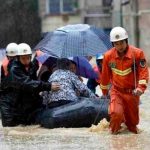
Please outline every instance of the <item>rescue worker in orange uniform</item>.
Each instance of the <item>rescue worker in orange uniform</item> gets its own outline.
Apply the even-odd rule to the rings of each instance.
[[[19,46],[15,43],[9,43],[6,48],[6,57],[3,59],[1,69],[1,78],[4,78],[2,77],[7,76],[8,72],[8,64],[10,64],[15,58],[16,60],[17,50],[17,46]]]
[[[139,98],[144,92],[147,87],[148,79],[149,77],[148,70],[144,53],[141,49],[135,47],[130,45],[128,45],[128,35],[125,29],[121,27],[115,27],[111,30],[110,35],[110,40],[113,44],[113,48],[106,52],[104,55],[102,70],[101,87],[102,91],[105,96],[108,94],[108,88],[110,80],[112,85],[111,89],[110,94],[111,99],[109,107],[110,115],[110,130],[112,134],[117,134],[121,128],[121,123],[125,123],[129,131],[130,131],[137,134],[138,133],[137,126],[139,122]]]

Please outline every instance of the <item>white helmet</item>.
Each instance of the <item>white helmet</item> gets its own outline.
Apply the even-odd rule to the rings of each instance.
[[[18,45],[18,55],[17,53],[18,56],[27,55],[31,55],[32,53],[31,48],[28,44],[24,43],[22,43]]]
[[[110,35],[110,41],[113,42],[122,41],[120,40],[128,39],[128,35],[125,29],[121,27],[115,27],[111,30]]]
[[[9,43],[6,48],[6,55],[9,56],[16,56],[18,51],[17,47],[19,46],[15,43]]]

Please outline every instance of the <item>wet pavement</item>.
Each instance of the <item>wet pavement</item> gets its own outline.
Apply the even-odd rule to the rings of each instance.
[[[148,88],[148,89],[145,93],[141,98],[142,105],[141,103],[140,108],[140,122],[139,126],[138,126],[141,132],[140,134],[133,134],[127,131],[125,131],[118,135],[110,135],[108,130],[106,129],[102,131],[98,132],[90,132],[90,128],[74,128],[76,129],[71,128],[65,129],[67,128],[51,129],[44,129],[38,126],[22,127],[6,128],[2,128],[4,127],[0,126],[0,150],[56,150],[76,150],[74,149],[83,150],[92,150],[90,149],[97,150],[149,150],[150,140],[150,84]]]

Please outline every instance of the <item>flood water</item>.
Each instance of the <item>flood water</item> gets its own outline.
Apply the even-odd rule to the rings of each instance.
[[[79,150],[135,150],[149,150],[150,140],[150,84],[148,88],[148,89],[145,93],[141,98],[142,105],[141,103],[140,108],[140,122],[139,126],[138,126],[141,132],[138,134],[133,134],[127,131],[127,130],[118,135],[110,135],[108,129],[102,130],[104,131],[94,132],[90,132],[89,128],[74,128],[76,129],[71,128],[65,129],[67,128],[51,129],[44,129],[38,126],[23,127],[5,128],[3,128],[0,124],[0,150],[36,150],[72,150],[78,149]]]

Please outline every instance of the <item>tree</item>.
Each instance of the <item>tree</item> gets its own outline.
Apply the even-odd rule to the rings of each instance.
[[[36,45],[40,38],[41,30],[41,23],[40,19],[38,15],[38,1],[36,0],[0,0],[1,7],[0,8],[0,47],[6,47],[8,43],[13,42],[20,43],[24,42],[27,43],[32,47]]]

